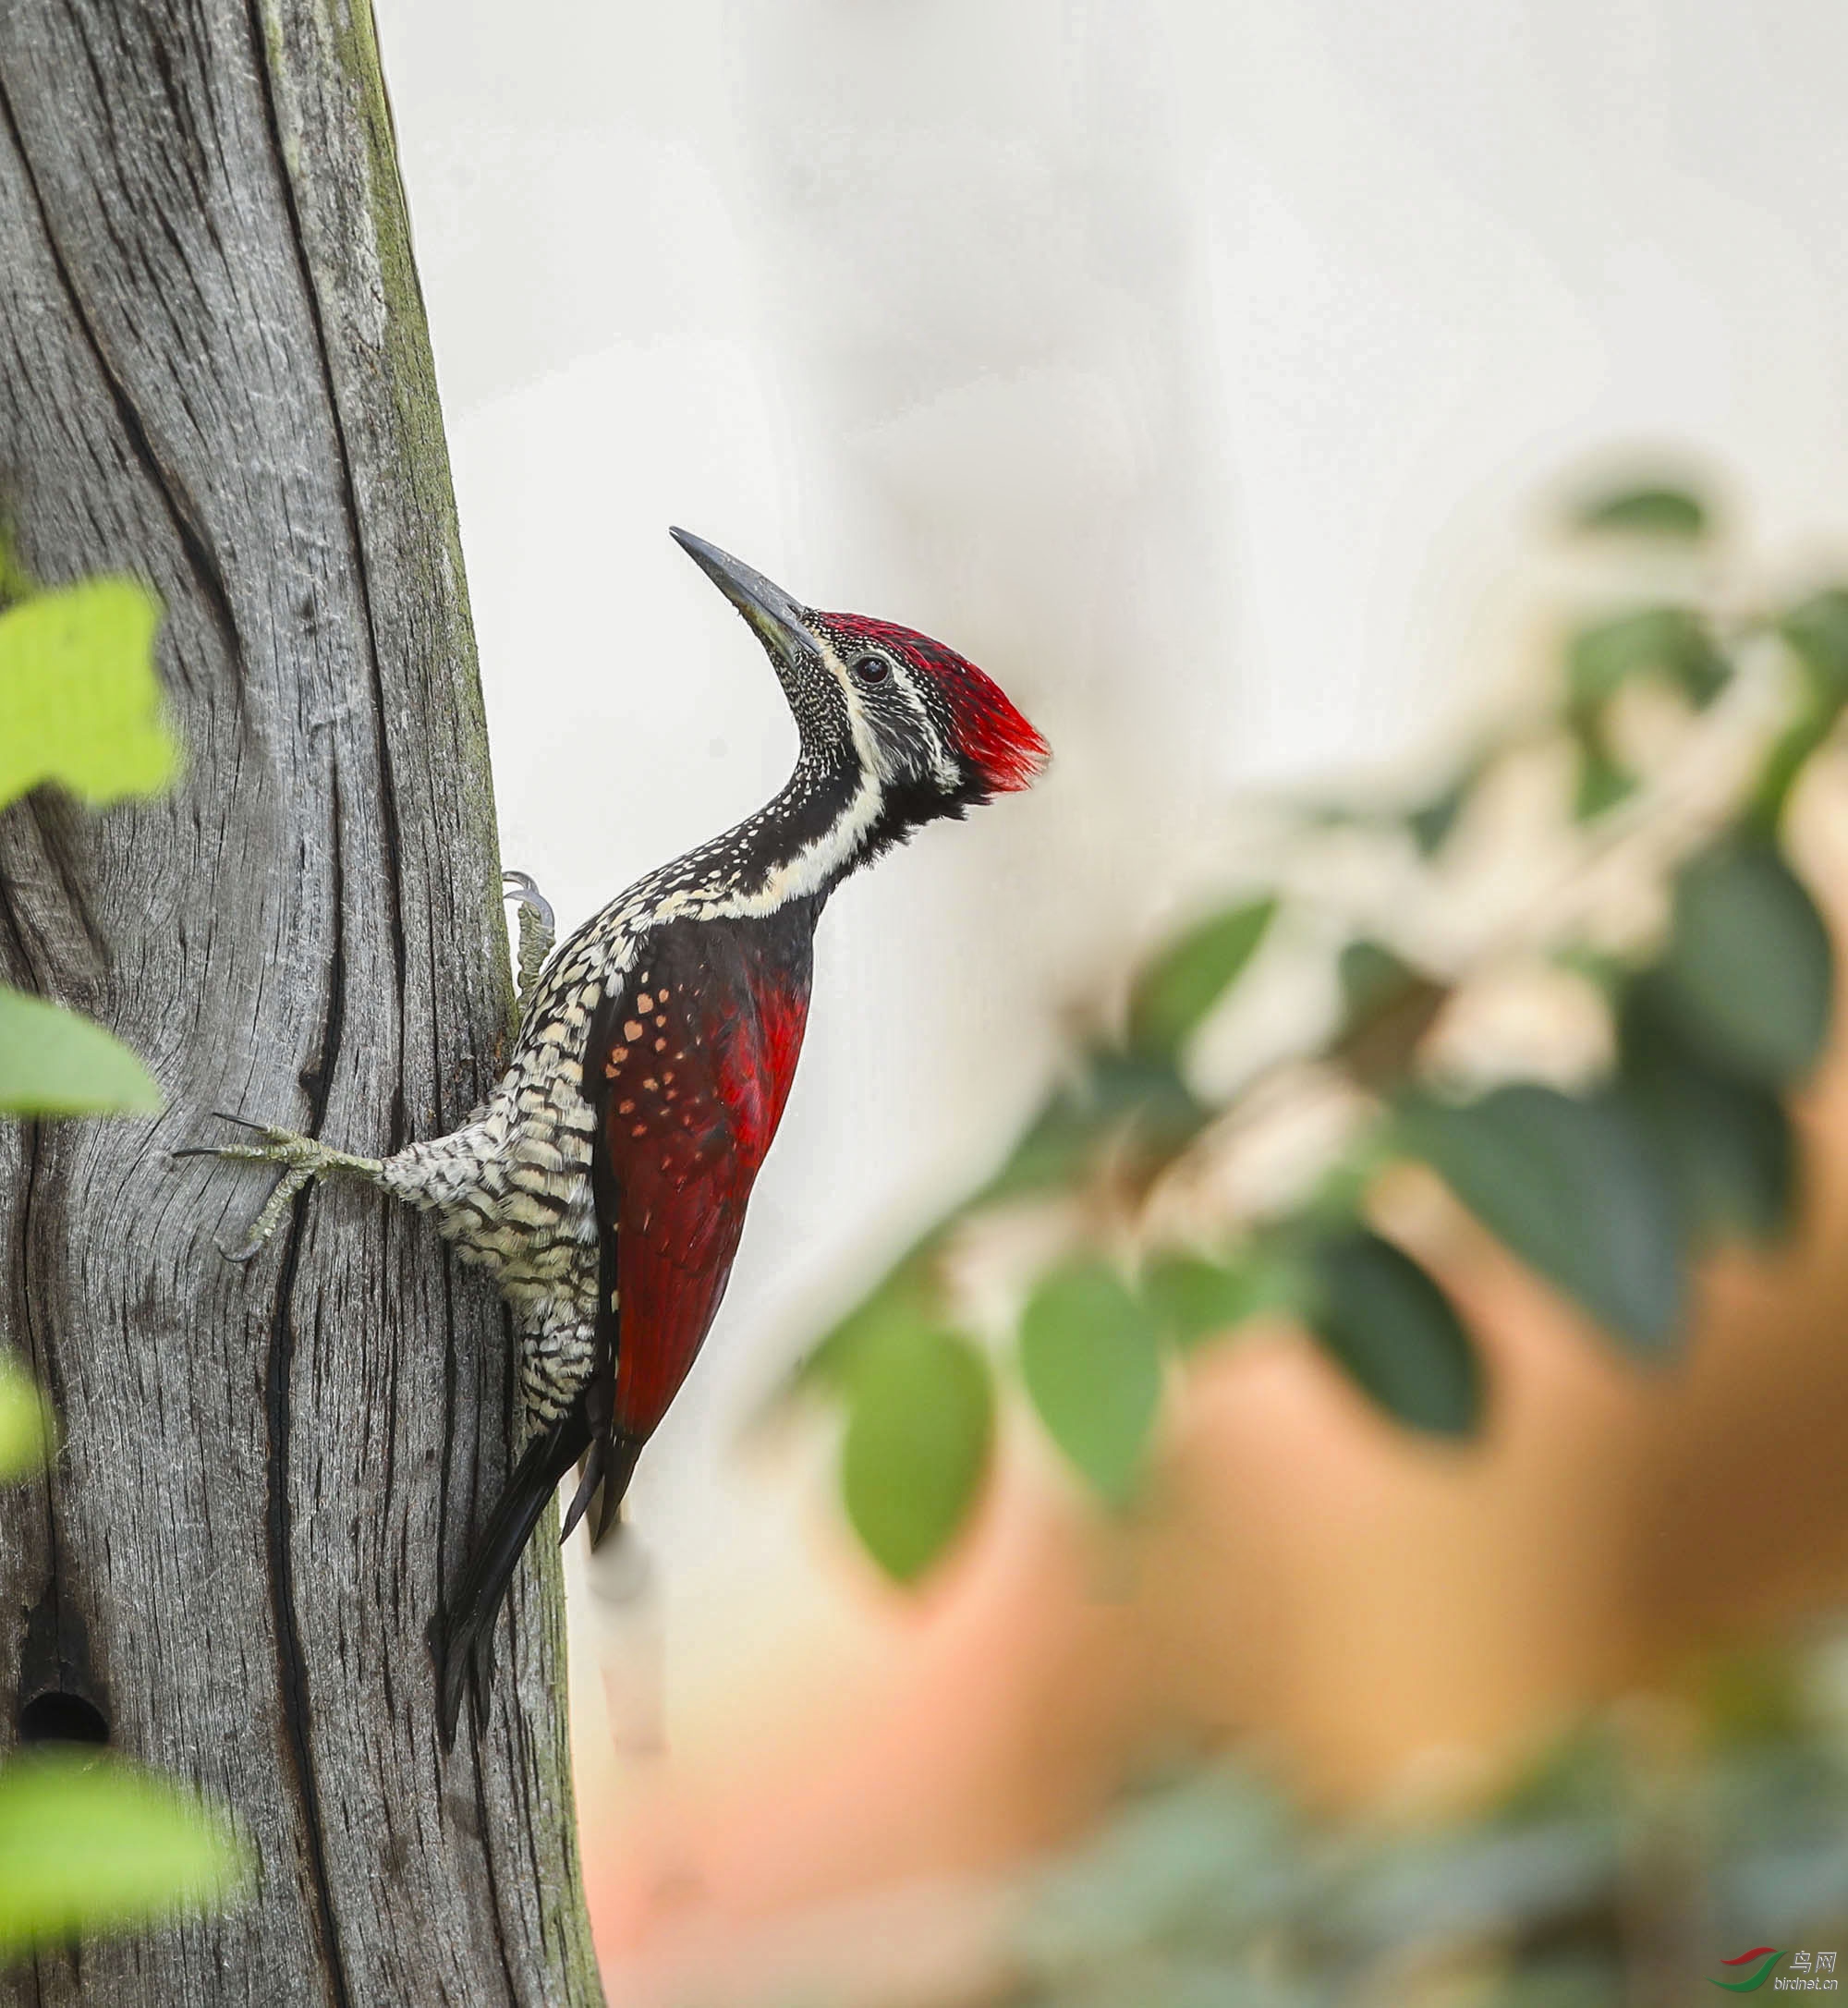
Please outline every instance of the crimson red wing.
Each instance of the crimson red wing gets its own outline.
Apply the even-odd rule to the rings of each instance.
[[[676,1393],[717,1312],[740,1240],[749,1194],[786,1101],[806,1021],[809,970],[807,930],[790,954],[772,922],[706,922],[671,926],[647,944],[622,999],[601,1013],[587,1059],[587,1088],[599,1114],[600,1192],[612,1195],[613,1210],[599,1204],[603,1235],[614,1238],[614,1429],[640,1440],[650,1434]],[[613,1318],[607,1286],[601,1294],[600,1324]]]

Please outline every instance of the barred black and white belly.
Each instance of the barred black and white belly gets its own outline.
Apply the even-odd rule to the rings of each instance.
[[[511,1309],[520,1336],[520,1375],[531,1418],[548,1423],[567,1409],[590,1375],[593,1353],[599,1263],[599,1232],[590,1171],[596,1120],[581,1091],[583,1053],[590,1015],[602,995],[606,973],[619,971],[628,959],[623,936],[595,940],[587,932],[556,954],[528,1014],[509,1070],[469,1120],[450,1135],[408,1146],[383,1166],[385,1189],[431,1215],[465,1260],[488,1270]]]

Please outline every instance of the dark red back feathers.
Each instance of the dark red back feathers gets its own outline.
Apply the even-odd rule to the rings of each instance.
[[[787,1100],[806,1023],[810,982],[809,920],[805,914],[792,926],[774,919],[669,926],[651,939],[620,1004],[601,1020],[591,1043],[587,1084],[601,1113],[603,1149],[620,1197],[616,1218],[601,1223],[615,1239],[621,1341],[614,1348],[617,1367],[613,1418],[618,1430],[646,1440],[664,1415],[704,1339],[727,1284],[752,1187]]]

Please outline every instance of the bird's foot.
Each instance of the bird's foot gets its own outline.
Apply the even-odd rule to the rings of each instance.
[[[226,1260],[242,1264],[252,1260],[274,1233],[298,1194],[312,1182],[330,1174],[347,1174],[376,1181],[383,1168],[382,1161],[344,1152],[305,1135],[277,1126],[246,1123],[242,1118],[225,1115],[222,1118],[251,1130],[257,1140],[247,1143],[180,1147],[171,1153],[176,1158],[208,1156],[228,1161],[262,1163],[279,1168],[280,1175],[266,1202],[253,1221],[243,1243],[235,1248],[220,1247]]]
[[[555,919],[553,908],[529,875],[518,870],[503,870],[504,899],[517,901],[518,920],[517,956],[517,1003],[524,1009],[555,941]]]

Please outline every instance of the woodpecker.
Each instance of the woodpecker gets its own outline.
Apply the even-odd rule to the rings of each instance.
[[[684,1381],[718,1310],[739,1244],[749,1195],[788,1098],[809,1006],[814,928],[834,886],[922,826],[1030,785],[1049,756],[1043,738],[981,670],[926,635],[880,620],[806,609],[762,576],[697,536],[670,533],[750,626],[769,657],[798,728],[799,753],[788,784],[757,814],[640,879],[556,947],[530,984],[508,1071],[458,1130],[377,1160],[351,1154],[286,1129],[261,1126],[255,1140],[187,1151],[275,1165],[282,1175],[235,1260],[255,1256],[303,1187],[326,1174],[360,1178],[428,1214],[462,1258],[489,1271],[514,1313],[529,1439],[432,1633],[443,1743],[451,1748],[471,1667],[479,1706],[485,1698],[493,1621],[520,1555],[563,1477],[578,1467],[563,1538],[587,1515],[593,1547],[615,1523],[636,1461]],[[524,894],[522,946],[546,915],[529,882],[509,874]]]

